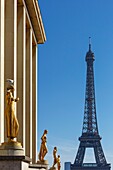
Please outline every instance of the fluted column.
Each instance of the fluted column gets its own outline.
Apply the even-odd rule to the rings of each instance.
[[[19,5],[17,9],[18,13],[17,18],[18,23],[17,21],[18,28],[17,26],[17,81],[17,96],[19,97],[19,101],[17,105],[17,115],[19,123],[19,127],[18,141],[21,142],[22,145],[25,150],[25,74],[26,68],[25,70],[26,64],[25,65],[26,57],[26,15],[24,6],[22,4],[21,6]]]
[[[32,76],[33,74],[32,79],[32,126],[33,124],[32,129],[33,140],[32,143],[33,141],[32,150],[32,159],[33,163],[36,163],[37,159],[37,45],[33,45],[32,54]]]
[[[4,142],[4,0],[1,0],[0,3],[0,121],[1,119],[0,126],[0,143]]]
[[[17,0],[5,0],[5,52],[4,69],[4,79],[6,80],[8,78],[14,79],[15,82],[14,83],[15,89],[16,87],[16,75],[17,71],[16,69],[17,63],[16,59],[17,61]],[[6,94],[6,82],[5,84],[5,90],[4,90]],[[16,96],[16,88],[15,91],[14,95]],[[5,134],[5,139],[6,137],[6,132]]]
[[[32,30],[29,28],[27,28],[26,33],[26,136],[25,134],[26,141],[26,145],[25,150],[26,156],[30,156],[28,157],[32,158]]]

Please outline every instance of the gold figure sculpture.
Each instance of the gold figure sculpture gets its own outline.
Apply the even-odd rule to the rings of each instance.
[[[44,132],[41,138],[41,143],[39,155],[39,159],[42,163],[44,160],[44,158],[48,151],[46,144],[47,142],[47,137],[46,136],[48,132],[47,130],[44,130]]]
[[[13,94],[14,92],[14,86],[10,83],[11,84],[7,87],[6,100],[6,107],[5,111],[6,121],[7,135],[8,141],[13,141],[13,139],[17,137],[19,129],[19,124],[15,114],[15,108],[14,106],[15,102],[19,101],[19,98],[14,98]]]
[[[56,155],[57,151],[57,147],[54,147],[53,154],[54,161],[53,162],[53,166],[51,167],[54,167],[56,165],[57,161],[57,156]]]
[[[57,147],[54,147],[53,154],[54,161],[53,162],[53,166],[49,169],[52,170],[56,170],[55,164],[56,165],[57,163],[57,170],[60,170],[61,166],[60,156],[59,154],[57,158]]]
[[[60,155],[58,155],[57,162],[57,169],[60,170],[61,168],[61,166]]]

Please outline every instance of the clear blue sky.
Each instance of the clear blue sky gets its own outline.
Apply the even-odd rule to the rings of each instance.
[[[44,129],[48,129],[47,144],[49,152],[46,157],[49,161],[50,167],[53,161],[52,152],[54,146],[58,146],[58,152],[61,156],[62,170],[64,162],[69,161],[73,163],[76,155],[79,144],[78,137],[81,137],[82,130],[85,98],[86,76],[86,67],[85,56],[88,49],[88,37],[91,36],[92,46],[92,50],[95,55],[94,69],[95,71],[95,88],[96,102],[97,118],[100,136],[102,136],[101,142],[107,161],[113,164],[113,88],[113,0],[39,0],[39,2],[47,39],[46,43],[43,45],[39,45],[39,57],[38,62],[39,66],[38,68],[39,72],[38,83],[39,87],[38,100],[38,148],[39,150],[40,138]],[[89,150],[86,159],[87,160],[92,162],[92,155]]]

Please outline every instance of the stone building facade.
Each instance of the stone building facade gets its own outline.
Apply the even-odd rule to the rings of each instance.
[[[37,66],[38,54],[37,56],[38,44],[43,44],[46,40],[46,38],[39,7],[37,0],[0,0],[0,143],[1,143],[7,140],[5,129],[5,118],[4,113],[5,103],[6,83],[6,79],[10,78],[14,80],[15,91],[14,95],[19,97],[19,101],[16,107],[16,112],[19,123],[20,129],[19,127],[18,141],[21,142],[25,152],[25,155],[31,158],[33,163],[37,162],[36,161],[37,153]]]

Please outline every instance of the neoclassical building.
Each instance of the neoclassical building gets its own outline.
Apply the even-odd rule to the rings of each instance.
[[[1,143],[7,140],[5,129],[5,115],[4,117],[5,101],[6,87],[7,85],[5,80],[9,78],[14,80],[15,91],[14,95],[19,97],[19,101],[16,107],[16,112],[19,123],[19,127],[18,141],[21,142],[25,152],[25,155],[31,158],[33,163],[37,162],[36,161],[37,153],[37,72],[37,63],[38,57],[37,52],[38,48],[38,44],[43,44],[46,40],[46,38],[41,16],[39,6],[37,0],[0,0],[0,143]]]

